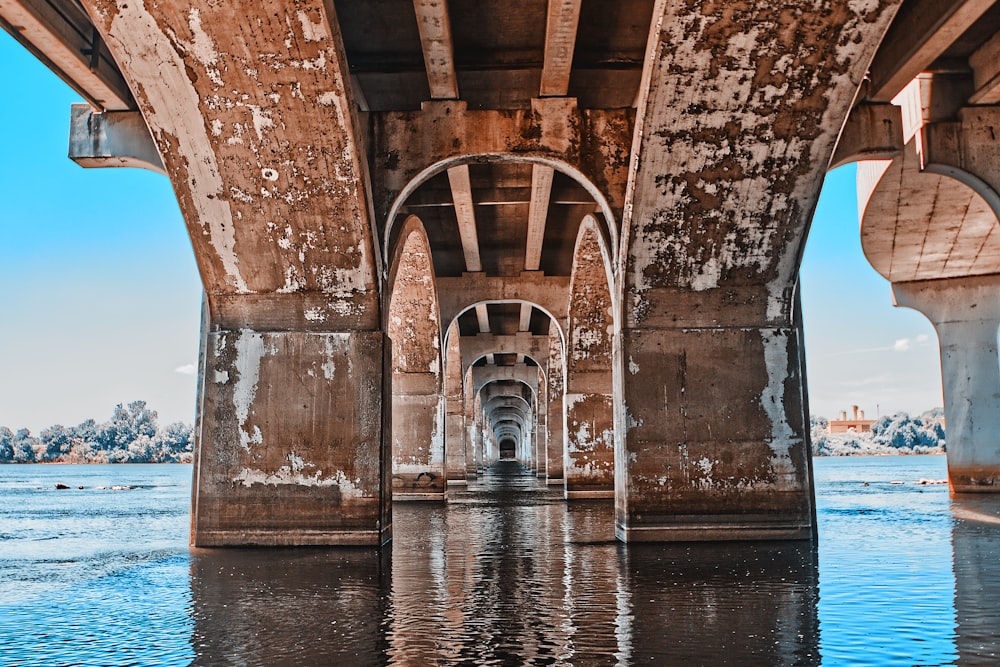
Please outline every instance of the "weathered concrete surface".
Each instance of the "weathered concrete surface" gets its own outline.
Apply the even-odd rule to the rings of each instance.
[[[891,282],[920,281],[997,273],[1000,269],[1000,230],[995,212],[981,195],[952,177],[921,170],[920,137],[918,133],[906,146],[901,156],[895,159],[882,174],[863,207],[861,231],[862,248],[871,266]]]
[[[449,329],[446,342],[444,386],[446,405],[445,440],[446,474],[448,484],[464,484],[467,480],[467,432],[465,418],[466,412],[464,403],[462,353],[459,328],[456,320]]]
[[[390,537],[387,440],[382,435],[391,410],[384,399],[384,345],[367,172],[345,56],[330,4],[314,1],[219,4],[197,0],[163,4],[117,0],[86,0],[83,4],[129,84],[175,190],[206,291],[208,314],[196,443],[197,459],[192,538],[195,546],[252,544],[380,544]]]
[[[982,492],[1000,492],[1000,360],[997,349],[997,336],[1000,325],[1000,275],[893,283],[893,292],[896,305],[916,309],[928,317],[934,325],[939,338],[947,436],[949,485],[953,493]]]
[[[1000,373],[997,356],[997,329],[1000,324],[1000,198],[996,189],[1000,184],[995,129],[1000,118],[994,107],[964,107],[971,85],[962,77],[928,74],[915,79],[897,99],[901,103],[908,142],[902,154],[884,167],[859,173],[859,203],[863,205],[861,240],[867,259],[878,272],[892,282],[896,305],[914,308],[928,317],[938,332],[947,432],[949,479],[952,492],[1000,492]]]
[[[377,215],[391,224],[394,217],[393,209],[427,178],[449,164],[472,160],[499,161],[534,161],[572,173],[604,206],[608,220],[620,220],[624,202],[635,114],[634,109],[580,110],[574,98],[535,98],[528,110],[471,110],[461,101],[427,102],[419,112],[394,112],[373,114],[372,171],[376,185],[374,198]],[[608,230],[616,241],[618,229]],[[392,229],[387,227],[386,236],[391,239]]]
[[[307,544],[382,544],[392,536],[390,506],[383,501],[388,488],[388,440],[382,440],[384,407],[380,380],[387,344],[380,332],[314,334],[303,332],[259,332],[248,331],[208,331],[202,351],[200,378],[201,382],[192,519],[192,540],[196,546]]]
[[[657,5],[637,113],[636,161],[625,211],[621,271],[624,316],[620,365],[623,443],[616,458],[616,534],[625,541],[688,539],[804,538],[814,533],[808,441],[809,423],[800,361],[801,331],[794,318],[794,289],[802,243],[836,139],[874,51],[898,3],[825,0],[789,6],[767,2],[701,3],[670,0]]]
[[[574,269],[571,277],[564,405],[565,413],[565,447],[564,471],[566,499],[614,497],[614,420],[612,358],[612,338],[615,330],[608,269],[610,258],[603,247],[596,222],[589,216],[581,227],[574,254]]]
[[[447,482],[445,471],[445,434],[446,400],[443,389],[443,367],[441,353],[441,332],[431,253],[423,227],[412,215],[404,227],[390,275],[391,294],[388,315],[387,332],[393,343],[392,368],[392,474],[393,496],[395,500],[441,500],[445,497]]]
[[[565,386],[565,356],[563,352],[563,342],[556,323],[552,322],[549,329],[549,356],[547,368],[548,395],[547,417],[546,422],[547,426],[546,483],[564,485],[564,470],[565,442],[564,438],[565,418],[564,398]]]

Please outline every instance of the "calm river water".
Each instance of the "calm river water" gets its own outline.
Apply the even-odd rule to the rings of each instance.
[[[612,504],[600,501],[566,503],[513,463],[504,461],[468,489],[452,490],[448,505],[395,504],[392,549],[188,550],[189,465],[0,465],[0,665],[711,665],[879,665],[1000,664],[1000,498],[950,499],[946,486],[917,485],[918,480],[945,478],[943,456],[821,459],[815,460],[820,538],[816,547],[801,543],[623,546],[613,540]]]

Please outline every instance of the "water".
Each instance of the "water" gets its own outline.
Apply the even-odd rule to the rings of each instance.
[[[815,466],[820,539],[816,548],[802,543],[622,546],[614,541],[610,502],[566,502],[511,463],[500,464],[469,489],[451,489],[449,504],[396,503],[392,549],[188,550],[189,465],[62,466],[0,465],[0,665],[623,665],[640,664],[827,665],[1000,664],[1000,498],[949,499],[946,486],[916,486],[916,480],[945,478],[943,456],[816,459]],[[116,485],[135,486],[130,490],[97,489]],[[73,487],[56,491],[56,481]]]

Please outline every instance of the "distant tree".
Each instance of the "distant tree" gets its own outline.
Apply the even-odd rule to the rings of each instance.
[[[129,445],[142,435],[149,438],[155,437],[157,430],[157,412],[147,409],[145,401],[132,401],[126,408],[121,404],[117,405],[112,416],[111,420],[97,427],[94,441],[98,448],[106,451],[119,450],[127,450]]]
[[[922,453],[933,450],[938,450],[942,445],[944,433],[939,423],[926,424],[919,418],[911,418],[905,413],[898,413],[891,416],[882,417],[872,425],[873,440],[876,444],[896,450],[907,450],[913,453]]]
[[[0,427],[0,462],[12,462],[14,458],[13,440],[14,434],[8,427]]]
[[[31,463],[36,461],[36,457],[35,448],[40,446],[38,440],[31,435],[29,429],[19,429],[13,436],[11,443],[13,450],[13,460],[16,462]]]
[[[73,430],[65,428],[61,425],[57,424],[40,431],[39,439],[41,447],[42,460],[49,461],[55,461],[60,460],[69,453],[73,443]]]
[[[165,462],[175,462],[184,459],[186,454],[191,453],[193,431],[192,427],[180,422],[175,422],[160,430],[155,439],[158,460]]]

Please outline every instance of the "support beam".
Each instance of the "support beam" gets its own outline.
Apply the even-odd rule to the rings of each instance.
[[[97,113],[89,104],[73,104],[71,112],[69,158],[84,168],[98,168],[121,167],[141,168],[164,174],[164,168],[154,142],[139,111],[112,111]]]
[[[540,96],[566,96],[568,90],[580,12],[581,0],[549,0],[547,13],[544,60],[540,90]]]
[[[454,63],[454,53],[450,22],[446,0],[414,0],[414,4],[431,99],[458,99],[459,95]]]
[[[529,304],[522,304],[521,306],[519,320],[519,332],[526,332],[530,331],[530,321],[533,309],[533,307]]]
[[[480,333],[485,334],[490,334],[490,327],[488,313],[488,306],[485,304],[478,304],[475,308]]]
[[[466,264],[467,272],[478,272],[482,271],[474,207],[468,165],[461,165],[447,170],[457,220]]]
[[[953,2],[942,2],[938,0],[910,0],[903,4],[877,52],[870,69],[871,89],[868,99],[878,102],[889,102],[916,76],[927,69],[994,4],[996,0],[957,0]]]
[[[975,92],[969,99],[970,104],[1000,104],[1000,32],[998,32],[969,56],[969,63],[973,69],[973,80]]]
[[[560,327],[564,327],[567,313],[569,278],[565,276],[545,276],[527,273],[517,277],[484,276],[481,272],[457,277],[439,277],[437,281],[438,293],[442,311],[441,322],[449,322],[474,303],[514,301],[529,302],[543,310],[556,319]]]
[[[515,335],[480,334],[476,336],[466,336],[461,338],[461,352],[463,373],[477,360],[492,353],[514,353],[520,356],[529,356],[540,365],[546,364],[549,356],[549,335],[533,335],[529,332],[522,332]]]
[[[544,238],[546,222],[552,186],[554,170],[548,166],[534,163],[532,170],[531,199],[530,198],[525,265],[525,271],[537,271],[539,268]]]
[[[0,26],[97,109],[111,111],[135,110],[136,106],[129,88],[98,33],[81,7],[75,2],[60,2],[58,9],[53,3],[42,0],[0,0]]]
[[[829,168],[831,170],[851,162],[866,160],[880,160],[893,159],[901,154],[904,143],[903,121],[900,106],[887,103],[863,103],[852,110],[838,140]]]

